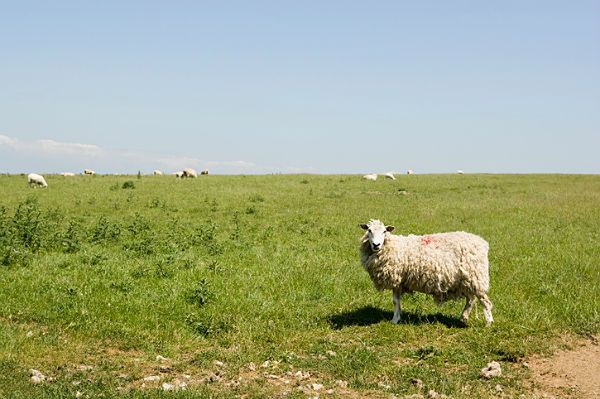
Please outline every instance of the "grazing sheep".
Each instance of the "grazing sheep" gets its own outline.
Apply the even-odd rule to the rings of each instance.
[[[28,180],[29,187],[40,186],[43,188],[47,188],[48,186],[43,176],[34,173],[31,173],[27,175]]]
[[[369,275],[374,285],[378,290],[391,289],[393,293],[394,310],[393,323],[398,323],[400,316],[400,297],[402,293],[421,292],[432,295],[439,304],[449,299],[466,298],[466,304],[461,315],[462,322],[467,321],[475,299],[479,300],[482,305],[487,326],[493,322],[491,310],[492,304],[487,295],[489,288],[488,255],[489,244],[479,236],[464,232],[441,233],[421,236],[414,235],[402,236],[391,234],[395,226],[385,226],[380,220],[372,220],[367,224],[361,224],[360,227],[367,230],[360,242],[360,256],[362,265]]]
[[[179,172],[174,172],[173,175],[175,175],[176,178],[181,178],[185,177],[183,171],[177,171]]]
[[[156,176],[161,176],[163,175],[162,171],[158,170],[154,170],[153,173]]]
[[[65,177],[71,177],[75,176],[75,173],[69,172],[62,172],[61,175]]]
[[[463,174],[465,173],[461,170],[459,170],[458,169],[457,174]]]
[[[205,169],[201,171],[201,175],[208,175],[209,173],[208,169]]]
[[[414,172],[412,169],[408,169],[407,171],[407,175],[411,175],[415,173]]]
[[[378,176],[377,174],[366,174],[368,175],[364,175],[363,178],[365,180],[376,181]]]
[[[395,175],[394,177],[393,173],[389,172],[387,173],[385,173],[384,176],[385,178],[393,180],[396,180]]]
[[[96,173],[95,171],[88,169],[84,169],[84,175],[95,175]]]
[[[182,177],[192,178],[196,178],[197,177],[197,173],[194,169],[190,168],[186,168],[181,172],[183,172],[183,176]]]

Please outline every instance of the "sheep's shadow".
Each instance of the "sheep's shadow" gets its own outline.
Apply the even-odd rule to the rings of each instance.
[[[383,321],[390,321],[393,316],[393,312],[384,310],[371,306],[363,306],[363,307],[350,311],[341,312],[327,317],[326,319],[332,329],[337,330],[350,326],[366,326],[379,323]],[[440,313],[425,315],[418,314],[403,310],[400,319],[399,324],[407,324],[416,325],[436,323],[440,323],[450,328],[463,328],[467,325],[457,318],[448,316]]]

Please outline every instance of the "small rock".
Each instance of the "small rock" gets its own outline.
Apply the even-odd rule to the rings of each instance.
[[[26,333],[26,337],[30,338],[31,337],[33,336],[33,332],[31,330]]]
[[[348,384],[348,382],[343,380],[336,380],[335,382],[336,386],[337,386],[341,388],[347,388]]]
[[[261,366],[263,368],[268,368],[270,364],[270,361],[266,360],[268,361],[263,362]]]
[[[222,361],[216,360],[212,363],[216,366],[219,367],[223,367],[224,365],[224,363]]]
[[[152,375],[144,378],[143,381],[148,382],[158,381],[160,380],[160,376],[156,375]]]
[[[246,366],[249,370],[254,371],[256,370],[256,366],[255,363],[252,362],[250,363]]]
[[[500,376],[502,372],[501,367],[499,363],[495,361],[491,361],[493,362],[488,363],[486,367],[482,368],[480,372],[480,376],[487,379]]]
[[[76,391],[75,398],[78,399],[82,397],[83,397],[83,393],[79,391]]]
[[[326,354],[331,357],[335,357],[337,355],[336,352],[329,350],[325,352],[327,353]]]
[[[168,373],[170,371],[170,367],[166,365],[160,365],[159,367],[159,371],[162,373]]]
[[[322,389],[323,389],[324,386],[321,384],[317,383],[313,383],[311,386],[314,391],[318,391]]]
[[[498,383],[495,387],[495,391],[498,392],[503,392],[503,389],[501,385],[499,384]]]
[[[386,390],[391,388],[391,386],[382,382],[378,382],[378,386],[384,389],[386,389]]]
[[[37,384],[41,383],[46,380],[46,376],[44,375],[39,371],[35,369],[29,369],[29,373],[31,377],[31,382],[35,384]]]
[[[32,375],[30,379],[32,383],[37,384],[41,383],[46,379],[41,377],[40,377],[36,375],[33,376]]]
[[[163,383],[162,386],[163,390],[166,391],[170,391],[174,389],[176,387],[172,384],[168,383]]]
[[[161,355],[157,355],[156,357],[156,361],[162,362],[165,361],[169,360]]]
[[[329,389],[325,391],[326,394],[331,395],[335,392],[334,389]]]
[[[525,361],[521,363],[522,367],[527,368],[529,368],[529,366],[528,362],[525,362]]]
[[[181,381],[178,379],[177,378],[174,382],[175,386],[179,389],[183,390],[187,389],[187,383],[185,381]]]
[[[266,374],[265,376],[267,379],[278,380],[280,379],[280,377],[276,375],[272,374]]]

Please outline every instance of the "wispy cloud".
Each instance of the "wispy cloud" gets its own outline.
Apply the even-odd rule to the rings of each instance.
[[[93,167],[99,170],[106,169],[107,171],[124,173],[140,170],[151,170],[155,168],[163,168],[169,171],[180,170],[185,167],[217,169],[220,173],[269,173],[252,162],[241,160],[205,160],[195,157],[154,154],[132,150],[119,150],[107,149],[94,144],[61,142],[50,139],[44,139],[32,141],[26,141],[0,134],[0,148],[28,156],[34,156],[45,159],[56,169],[59,163],[61,169],[68,165],[78,164],[82,167]]]

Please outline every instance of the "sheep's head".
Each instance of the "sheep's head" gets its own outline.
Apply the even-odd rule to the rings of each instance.
[[[371,249],[375,252],[379,250],[383,245],[386,233],[394,230],[395,226],[385,226],[381,221],[377,220],[370,220],[368,224],[360,224],[359,226],[365,230]]]

